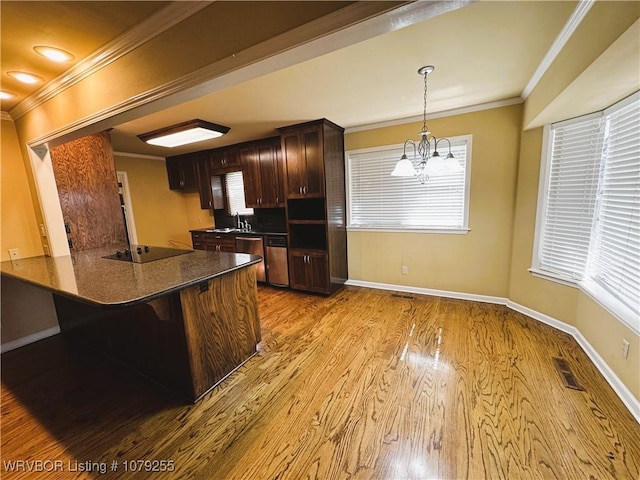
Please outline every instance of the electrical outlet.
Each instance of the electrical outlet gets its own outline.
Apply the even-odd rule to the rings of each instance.
[[[20,259],[20,253],[18,248],[14,248],[16,249],[10,249],[8,250],[10,258],[11,261]]]
[[[408,266],[404,265],[401,267],[401,271],[402,275],[408,275]]]
[[[622,339],[621,352],[623,358],[628,359],[629,349],[630,344],[629,343],[626,339]]]

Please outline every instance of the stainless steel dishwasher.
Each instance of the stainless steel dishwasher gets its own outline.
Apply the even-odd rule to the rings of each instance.
[[[236,253],[245,253],[262,256],[263,260],[255,266],[256,270],[256,277],[258,282],[266,282],[265,269],[263,239],[259,236],[236,236]]]
[[[272,285],[285,287],[289,285],[288,261],[287,256],[287,241],[286,236],[266,236],[266,255],[268,278],[268,283]]]

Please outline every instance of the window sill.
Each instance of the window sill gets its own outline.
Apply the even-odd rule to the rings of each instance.
[[[574,288],[578,289],[582,292],[635,333],[640,335],[640,323],[638,315],[595,282],[590,280],[578,281],[574,281],[532,268],[529,271],[533,276]]]
[[[466,234],[471,230],[468,228],[431,228],[409,227],[379,227],[347,226],[347,231],[370,232],[393,233],[415,233],[438,234],[455,234],[459,235]]]

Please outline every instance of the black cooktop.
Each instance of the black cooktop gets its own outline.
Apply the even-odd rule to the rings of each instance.
[[[118,250],[113,254],[101,258],[125,261],[135,263],[145,263],[176,256],[189,253],[193,253],[193,250],[187,250],[171,248],[140,245],[131,245],[129,249],[122,250]]]

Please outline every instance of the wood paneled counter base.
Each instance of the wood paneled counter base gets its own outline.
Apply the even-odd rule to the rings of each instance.
[[[147,264],[137,265],[94,257],[88,264],[77,258],[71,259],[75,287],[71,293],[59,286],[36,280],[38,272],[55,270],[48,267],[57,259],[26,259],[20,267],[10,272],[10,262],[2,262],[2,273],[42,287],[52,291],[61,331],[67,336],[80,340],[133,368],[163,386],[178,393],[187,400],[195,402],[254,354],[261,339],[257,302],[255,269],[248,267],[256,263],[260,257],[210,252],[194,252],[180,257],[170,258]],[[100,268],[115,270],[101,279],[105,291],[110,289],[109,278],[120,278],[132,268],[140,285],[130,287],[144,289],[153,284],[154,274],[177,268],[186,281],[166,287],[166,293],[152,285],[153,294],[130,301],[123,300],[113,304],[100,304],[87,297],[86,301],[81,293],[91,291],[88,286],[83,289],[81,278],[91,273],[86,267],[92,262]],[[166,275],[160,275],[162,282],[166,282]],[[190,263],[198,265],[190,270]],[[202,270],[209,271],[203,277]]]

